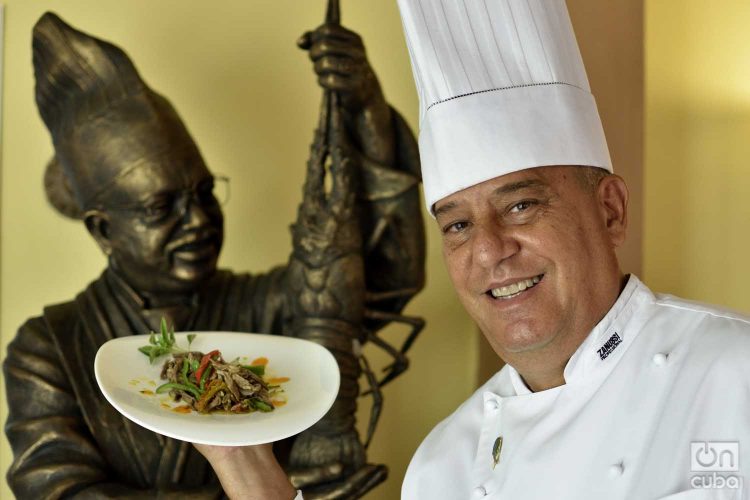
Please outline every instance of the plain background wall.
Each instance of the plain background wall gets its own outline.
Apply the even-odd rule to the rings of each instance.
[[[223,267],[259,272],[286,261],[291,248],[288,226],[294,219],[302,190],[303,174],[321,97],[307,56],[294,45],[299,35],[323,22],[325,0],[245,0],[209,2],[178,0],[6,0],[3,139],[0,223],[2,238],[0,250],[2,352],[26,317],[39,314],[43,305],[69,300],[102,270],[106,263],[81,223],[65,220],[46,204],[41,175],[53,149],[34,102],[30,44],[32,26],[45,10],[52,9],[76,27],[119,44],[130,54],[148,84],[169,98],[185,120],[212,170],[231,176],[232,199],[226,208],[227,236],[221,260]],[[369,454],[370,460],[389,464],[391,477],[368,498],[396,499],[408,460],[425,434],[469,395],[474,388],[478,335],[455,299],[442,265],[437,232],[428,218],[428,281],[426,290],[409,305],[407,313],[424,316],[429,324],[411,351],[412,366],[404,376],[385,388],[385,408]],[[417,101],[395,1],[342,1],[343,24],[361,32],[387,97],[416,128]],[[392,328],[384,336],[400,346],[406,329]],[[11,455],[3,434],[1,471],[7,471]],[[387,360],[376,350],[367,348],[375,367],[383,367]],[[366,423],[369,400],[362,398],[360,424]],[[0,498],[11,498],[4,480]],[[4,392],[1,421],[6,412]],[[426,390],[438,383],[441,391]]]
[[[747,255],[750,244],[750,67],[750,3],[744,0],[726,0],[711,2],[706,0],[674,1],[649,0],[646,4],[646,157],[644,204],[644,266],[646,279],[652,287],[701,301],[709,301],[750,313],[750,260]]]

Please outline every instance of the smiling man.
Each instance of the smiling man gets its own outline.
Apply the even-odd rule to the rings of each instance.
[[[521,0],[447,3],[436,0],[399,0],[420,100],[420,149],[426,201],[442,234],[444,260],[460,300],[506,366],[431,432],[413,457],[402,490],[403,499],[569,499],[746,498],[750,454],[750,321],[741,315],[651,292],[637,277],[622,272],[615,251],[626,238],[628,191],[624,181],[613,173],[606,143],[564,0]]]
[[[613,250],[624,240],[627,193],[623,180],[616,176],[604,176],[580,167],[540,167],[504,175],[460,191],[437,202],[435,206],[436,221],[442,233],[444,259],[459,298],[499,356],[522,373],[527,384],[535,391],[561,385],[563,367],[590,331],[615,301],[624,281]],[[587,174],[601,180],[600,184],[588,185]]]

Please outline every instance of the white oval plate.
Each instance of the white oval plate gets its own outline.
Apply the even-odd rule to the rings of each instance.
[[[323,417],[333,404],[339,389],[340,377],[338,366],[332,354],[322,346],[309,341],[289,337],[230,332],[189,332],[196,334],[190,350],[205,352],[219,348],[224,359],[230,361],[237,357],[246,358],[248,362],[259,357],[268,358],[267,375],[275,377],[289,377],[289,381],[281,384],[287,403],[268,413],[257,412],[237,415],[221,414],[178,413],[163,406],[164,402],[171,407],[180,405],[172,402],[168,394],[147,395],[140,392],[153,390],[166,381],[160,380],[161,366],[170,356],[159,357],[153,364],[137,348],[148,344],[148,335],[138,335],[113,339],[101,346],[96,355],[94,366],[96,379],[104,396],[124,416],[143,427],[166,436],[189,442],[214,445],[237,446],[260,444],[277,441],[302,432]],[[187,333],[176,333],[176,345],[187,348]]]

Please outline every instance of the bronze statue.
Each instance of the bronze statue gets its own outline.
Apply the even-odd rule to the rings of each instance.
[[[330,3],[328,23],[302,37],[298,45],[308,51],[325,94],[320,123],[313,144],[297,222],[293,226],[293,251],[288,264],[256,277],[215,268],[223,238],[223,216],[216,190],[227,181],[210,174],[192,137],[169,102],[146,85],[125,53],[118,47],[75,30],[51,13],[45,14],[34,27],[33,46],[37,104],[54,142],[55,156],[48,166],[45,183],[50,201],[62,214],[82,220],[108,259],[108,269],[71,302],[44,308],[44,316],[28,319],[10,345],[4,367],[9,407],[6,431],[15,456],[7,477],[18,498],[163,496],[213,498],[223,494],[212,470],[192,445],[155,434],[121,417],[103,398],[93,377],[93,358],[99,346],[111,338],[154,330],[163,316],[179,330],[227,330],[277,333],[311,339],[328,347],[338,359],[343,381],[335,406],[318,424],[276,450],[294,482],[305,489],[306,498],[357,498],[386,478],[386,466],[366,463],[365,446],[354,428],[359,373],[364,370],[376,400],[366,442],[370,440],[380,407],[378,389],[406,368],[405,353],[421,327],[421,321],[398,313],[423,284],[424,241],[417,189],[419,172],[416,145],[402,118],[387,105],[358,36],[338,25],[337,3]],[[373,342],[394,356],[393,364],[383,380],[376,380],[358,349],[364,342]],[[400,350],[378,338],[376,331],[390,321],[406,322],[413,330]],[[330,192],[325,186],[325,177],[331,176]]]

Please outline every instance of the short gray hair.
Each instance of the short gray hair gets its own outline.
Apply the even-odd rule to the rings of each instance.
[[[584,189],[590,192],[594,192],[602,179],[612,174],[608,171],[602,168],[598,167],[580,166],[582,167],[577,167],[577,174],[576,176]]]

